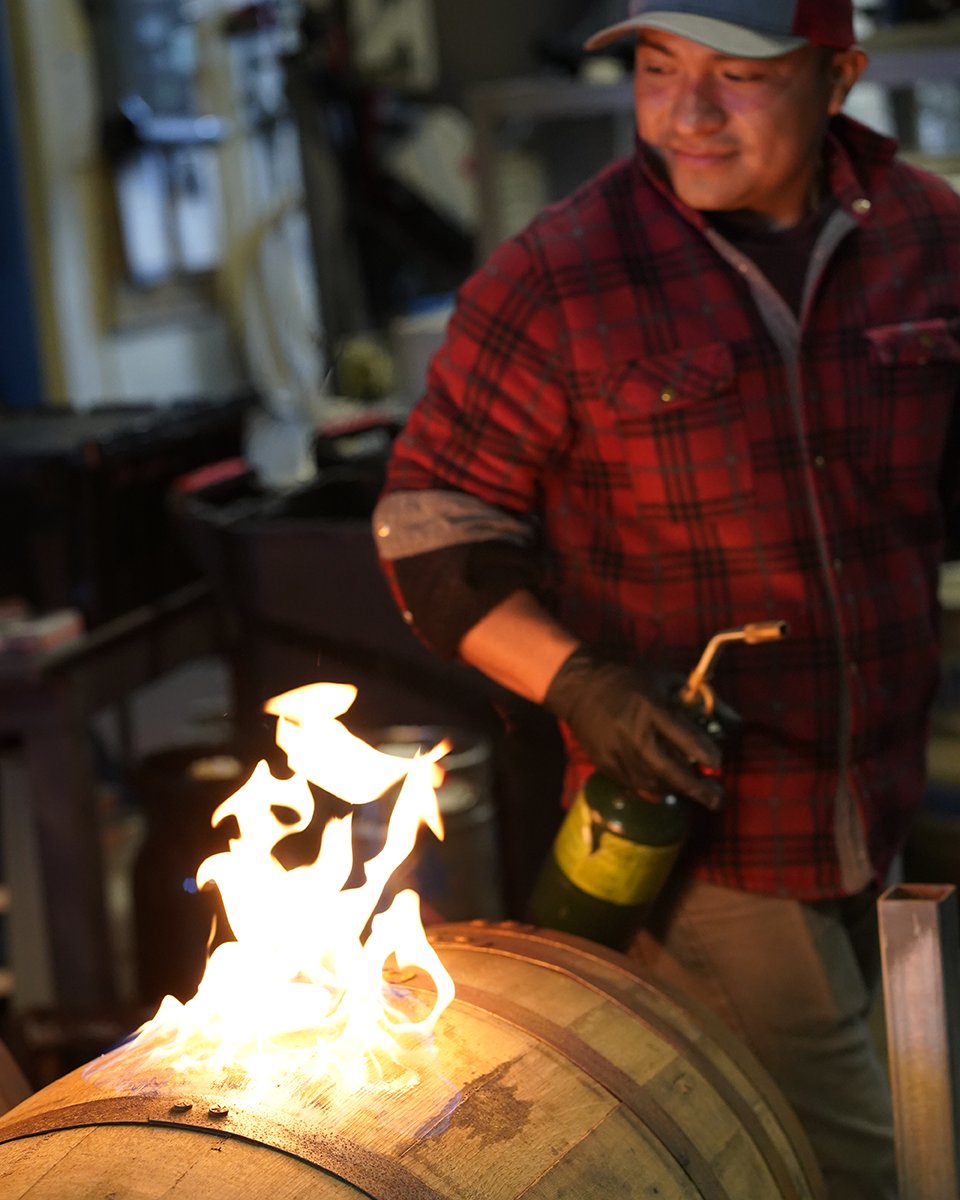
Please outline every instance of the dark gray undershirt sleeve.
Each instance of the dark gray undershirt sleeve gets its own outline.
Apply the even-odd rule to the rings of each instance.
[[[497,508],[463,492],[427,489],[422,491],[398,491],[382,498],[373,514],[373,529],[379,555],[404,608],[404,617],[425,644],[441,657],[455,659],[462,636],[511,593],[521,589],[535,590],[541,582],[542,568],[533,519]]]
[[[484,541],[452,546],[396,560],[392,564],[394,579],[416,633],[438,656],[454,660],[463,635],[508,596],[521,589],[535,590],[540,582],[540,567],[536,556],[527,549],[508,541]]]

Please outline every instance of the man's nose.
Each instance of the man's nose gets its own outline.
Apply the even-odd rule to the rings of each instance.
[[[725,113],[718,101],[714,83],[709,79],[693,79],[688,82],[677,99],[674,109],[674,125],[679,132],[694,133],[714,130],[722,126],[725,120]]]

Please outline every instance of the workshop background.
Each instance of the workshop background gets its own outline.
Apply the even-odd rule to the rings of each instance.
[[[417,866],[423,898],[448,919],[517,916],[558,819],[560,755],[555,729],[540,711],[423,651],[394,609],[375,563],[368,523],[391,442],[418,396],[459,282],[497,242],[633,143],[628,52],[586,59],[579,48],[586,33],[621,15],[622,0],[260,0],[8,0],[0,9],[0,651],[0,1032],[37,1086],[106,1047],[168,992],[187,999],[201,972],[214,907],[193,881],[198,862],[218,845],[208,817],[273,745],[263,702],[280,691],[322,679],[359,685],[347,724],[379,744],[420,743],[442,730],[455,742],[448,778],[458,786],[441,858],[424,850]],[[849,103],[852,114],[899,138],[906,153],[960,185],[960,14],[952,0],[868,0],[857,16],[873,65]],[[901,868],[908,879],[960,884],[960,576],[946,566],[947,658],[931,751],[929,798]]]

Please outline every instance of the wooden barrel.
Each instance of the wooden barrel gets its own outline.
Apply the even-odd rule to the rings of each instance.
[[[380,1200],[487,1200],[637,1197],[661,1200],[819,1200],[823,1188],[807,1143],[777,1089],[739,1042],[719,1022],[646,981],[627,958],[590,943],[522,925],[472,923],[436,927],[430,937],[456,983],[457,997],[436,1028],[438,1059],[457,1099],[444,1122],[424,1111],[422,1121],[391,1121],[389,1110],[358,1102],[352,1112],[339,1111],[336,1134],[305,1113],[294,1129],[266,1113],[215,1110],[206,1097],[142,1095],[133,1078],[125,1095],[108,1094],[81,1071],[72,1073],[15,1108],[0,1123],[0,1200],[210,1200],[318,1200],[364,1195]]]

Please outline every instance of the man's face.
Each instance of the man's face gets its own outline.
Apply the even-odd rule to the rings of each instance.
[[[747,210],[763,217],[774,227],[792,226],[805,215],[820,160],[822,138],[828,117],[841,109],[848,90],[862,68],[862,53],[853,50],[825,59],[822,52],[811,45],[773,59],[735,59],[673,34],[649,31],[641,34],[636,53],[635,95],[638,133],[663,162],[676,194],[691,207],[703,211]]]

